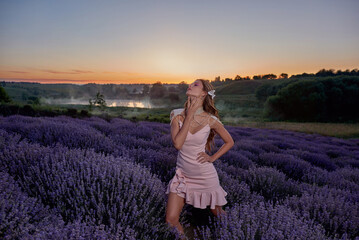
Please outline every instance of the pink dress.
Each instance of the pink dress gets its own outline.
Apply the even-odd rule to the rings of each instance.
[[[215,205],[222,206],[227,203],[225,197],[227,194],[220,185],[218,175],[213,163],[208,162],[202,163],[198,162],[197,155],[200,152],[205,152],[205,146],[211,129],[209,121],[201,130],[200,130],[193,134],[188,131],[186,139],[181,149],[178,151],[176,169],[174,177],[170,181],[167,187],[166,194],[170,192],[177,193],[178,196],[185,198],[185,202],[197,208],[205,209],[209,204],[211,209],[215,209]],[[175,114],[180,112],[184,109],[175,109]],[[182,127],[183,123],[179,121],[180,128]],[[175,115],[171,112],[171,119]],[[220,122],[215,116],[211,115],[215,119]]]

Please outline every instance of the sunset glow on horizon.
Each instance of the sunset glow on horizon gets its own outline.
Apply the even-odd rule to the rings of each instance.
[[[351,70],[359,67],[359,28],[358,1],[337,1],[331,0],[307,1],[197,1],[56,1],[34,0],[36,1],[0,1],[0,81],[14,81],[48,83],[66,83],[83,84],[90,83],[107,84],[154,83],[158,81],[166,83],[192,82],[199,78],[213,80],[217,77],[234,79],[237,74],[242,77],[274,73],[278,76],[282,73],[288,74],[315,73],[321,69]]]

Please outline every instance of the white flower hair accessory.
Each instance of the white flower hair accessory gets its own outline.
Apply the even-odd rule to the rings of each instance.
[[[215,93],[214,95],[215,90],[212,90],[207,92],[209,93],[207,94],[211,95],[212,99],[215,97]]]

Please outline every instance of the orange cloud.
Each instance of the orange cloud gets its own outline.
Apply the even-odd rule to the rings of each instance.
[[[28,78],[0,78],[0,80],[4,81],[8,81],[10,80],[14,82],[29,82],[46,83],[60,83],[64,82],[75,83],[82,83],[84,84],[89,82],[89,80],[83,80],[65,79],[42,79],[36,78],[38,79]],[[95,82],[94,80],[93,82]]]
[[[30,72],[18,71],[8,71],[6,72],[17,73],[21,74],[25,73],[29,73]]]
[[[44,72],[56,74],[75,74],[90,73],[95,73],[91,71],[76,70],[72,70],[72,72],[64,72],[52,70],[41,70]]]

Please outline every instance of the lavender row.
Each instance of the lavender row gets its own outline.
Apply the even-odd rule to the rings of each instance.
[[[112,235],[103,230],[101,226],[90,226],[77,220],[71,222],[66,225],[60,216],[54,211],[47,206],[44,206],[37,198],[29,197],[26,193],[22,192],[20,187],[14,179],[9,174],[0,171],[0,229],[0,238],[3,239],[73,239],[87,239],[91,238],[100,239],[114,239]],[[131,229],[127,228],[125,233],[119,225],[117,236],[122,239],[135,239],[135,235],[131,233]]]
[[[174,170],[176,158],[172,153],[176,151],[170,144],[170,138],[163,133],[168,133],[163,125],[157,127],[158,132],[156,132],[149,127],[139,125],[126,120],[114,119],[111,124],[101,119],[95,117],[87,120],[81,120],[63,116],[55,118],[34,118],[18,115],[14,115],[9,117],[1,119],[0,124],[0,128],[12,133],[16,133],[20,134],[22,138],[27,139],[33,143],[38,143],[47,146],[54,146],[59,143],[70,148],[89,149],[93,148],[96,152],[117,157],[125,157],[148,168],[163,181],[168,181],[172,174],[170,170]],[[156,152],[158,156],[152,156],[152,152]]]
[[[235,191],[231,191],[233,188],[241,189],[235,185],[245,186],[246,191],[239,191],[241,196],[239,200],[233,198],[233,203],[246,203],[254,201],[264,201],[259,198],[263,197],[269,204],[287,206],[294,212],[298,213],[299,216],[304,216],[307,221],[313,220],[315,223],[323,226],[325,231],[326,235],[334,237],[354,237],[359,235],[358,229],[359,223],[359,202],[357,197],[357,193],[342,189],[331,188],[327,186],[321,187],[291,180],[286,178],[286,175],[275,169],[266,167],[253,167],[248,170],[242,170],[226,164],[227,163],[216,163],[217,171],[221,179],[221,183],[228,184],[226,183],[231,182],[232,186],[225,189],[230,191],[230,197],[236,196]],[[246,197],[252,191],[251,198]],[[224,179],[233,178],[230,182]],[[257,193],[255,198],[253,193]]]
[[[201,239],[217,239],[221,240],[244,239],[291,239],[311,239],[315,240],[320,239],[334,239],[325,234],[323,227],[310,220],[306,220],[294,212],[288,207],[281,205],[272,206],[271,204],[263,201],[254,200],[250,202],[236,203],[232,208],[226,209],[226,215],[218,219],[214,219],[213,224],[195,230],[195,237]]]
[[[146,239],[162,239],[171,235],[164,220],[165,210],[165,204],[164,185],[147,170],[123,159],[96,153],[91,149],[87,150],[71,149],[60,145],[50,148],[22,141],[16,143],[19,137],[10,141],[14,144],[1,144],[1,168],[6,170],[12,176],[17,179],[22,189],[30,196],[39,198],[43,204],[60,213],[65,223],[78,219],[93,226],[104,225],[106,231],[116,235],[120,226],[131,226],[137,238]],[[2,143],[5,137],[11,139],[2,132]]]
[[[354,192],[359,192],[359,169],[348,166],[343,168],[339,168],[334,171],[330,172],[324,169],[314,166],[307,162],[295,156],[290,154],[290,150],[286,153],[279,153],[269,152],[261,153],[257,155],[246,151],[235,151],[231,150],[221,158],[223,162],[230,164],[236,168],[247,169],[260,166],[266,166],[278,169],[291,179],[321,186],[327,185],[348,190]]]
[[[98,152],[102,152],[106,154],[116,152],[117,148],[113,145],[111,140],[105,136],[101,132],[97,131],[87,124],[83,124],[80,122],[75,120],[71,120],[71,118],[62,116],[57,118],[43,117],[45,118],[35,118],[17,115],[14,115],[6,118],[0,118],[0,128],[5,130],[10,133],[16,133],[21,135],[21,137],[26,139],[33,143],[39,143],[45,146],[54,146],[59,143],[70,148],[90,149],[91,148]]]
[[[195,238],[198,239],[334,239],[326,231],[321,224],[311,219],[304,218],[295,210],[286,205],[275,204],[271,201],[266,201],[262,195],[252,190],[251,182],[248,184],[235,178],[223,170],[225,164],[217,162],[216,165],[221,184],[228,194],[227,197],[228,203],[225,208],[227,216],[219,221],[209,217],[210,224],[207,226],[195,228]],[[282,186],[278,186],[278,189],[272,189],[267,191],[279,191]],[[264,185],[262,189],[266,189],[267,185]],[[277,182],[272,182],[274,187]]]
[[[308,162],[312,165],[322,168],[328,171],[332,171],[338,168],[350,165],[350,166],[358,168],[359,166],[359,141],[351,140],[347,140],[330,137],[326,137],[315,134],[308,134],[279,130],[243,128],[237,129],[233,127],[228,127],[237,144],[231,149],[234,151],[247,151],[256,155],[269,152],[280,153],[289,153]]]
[[[328,186],[321,187],[310,185],[306,189],[301,196],[293,196],[285,199],[284,204],[300,215],[309,220],[313,220],[317,223],[319,223],[325,228],[326,232],[332,236],[346,237],[354,238],[356,235],[359,239],[359,201],[352,196],[350,191],[328,187]]]

